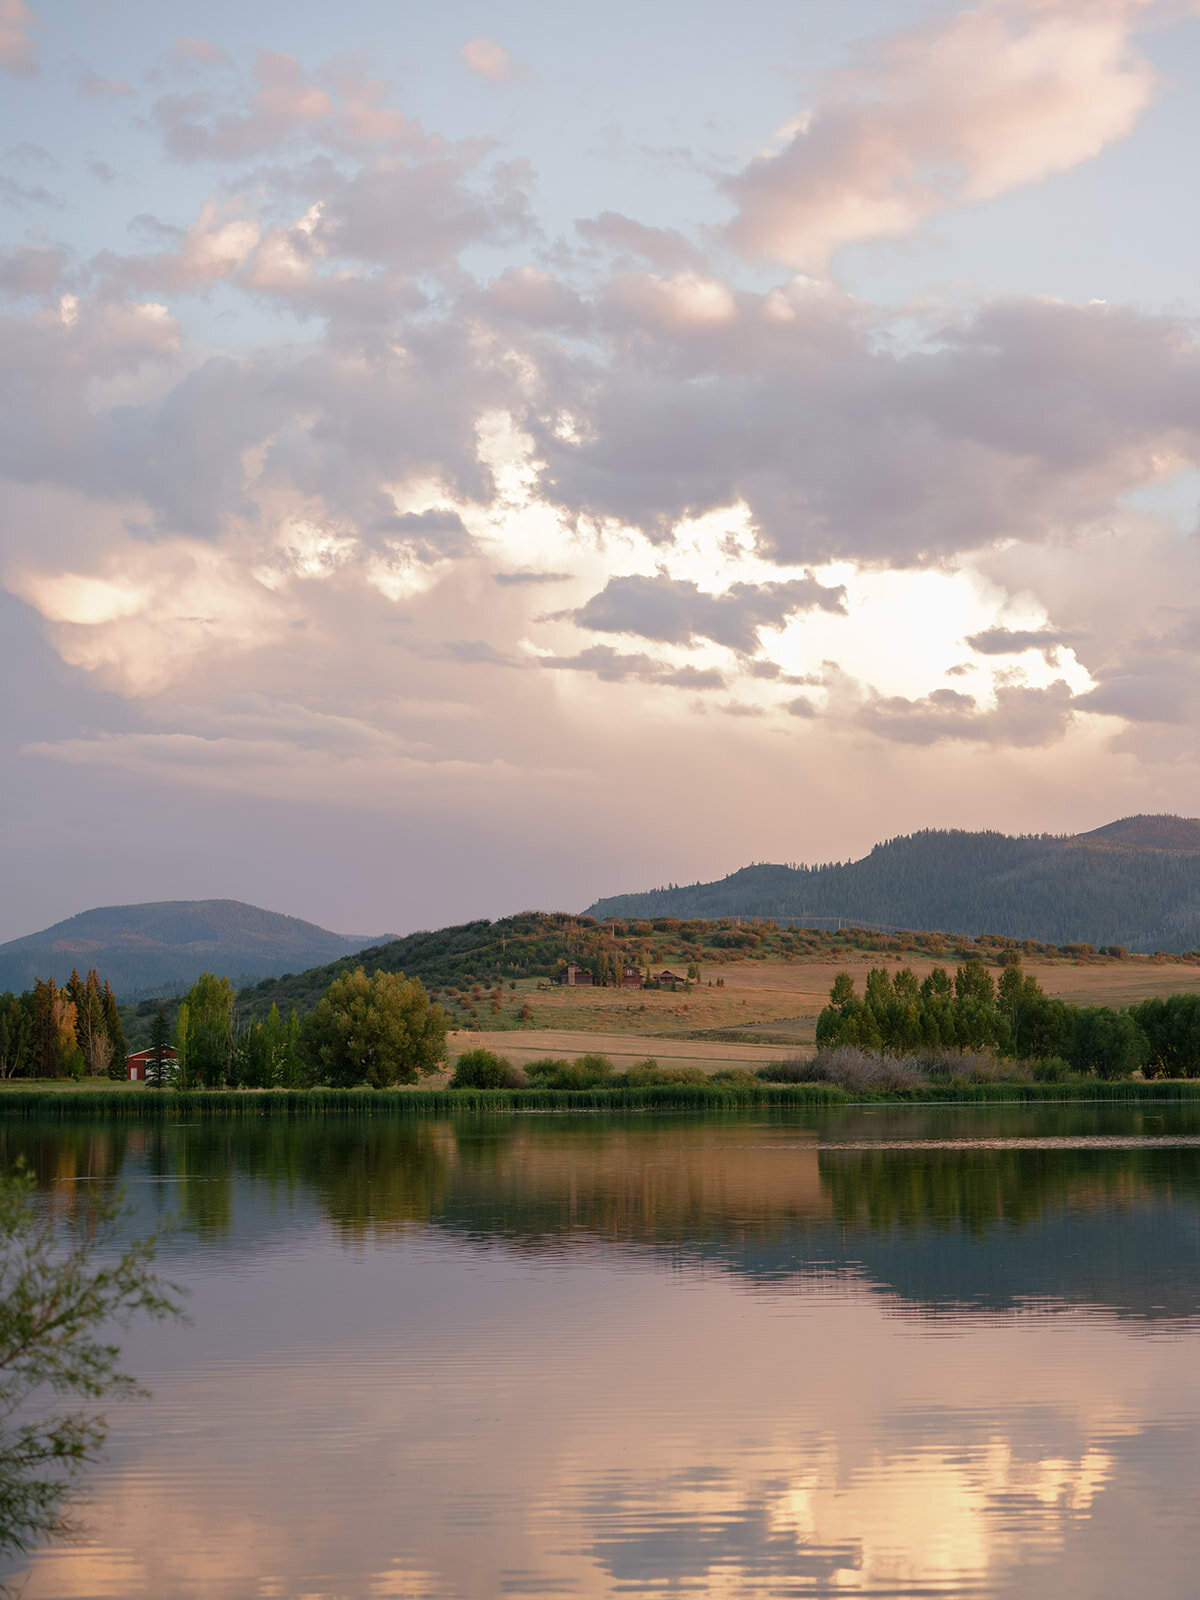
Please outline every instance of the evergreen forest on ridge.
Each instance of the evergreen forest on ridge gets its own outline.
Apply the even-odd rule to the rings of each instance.
[[[1054,943],[1079,942],[1176,953],[1200,947],[1200,820],[1153,815],[1125,818],[1085,834],[1012,836],[992,831],[924,830],[880,843],[859,861],[811,866],[750,864],[720,880],[599,898],[587,910],[594,918],[768,918],[783,923],[861,921],[887,927],[973,936],[987,933]]]

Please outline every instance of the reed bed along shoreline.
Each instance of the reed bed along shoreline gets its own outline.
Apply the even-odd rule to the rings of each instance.
[[[1000,1083],[970,1086],[935,1085],[885,1092],[851,1091],[827,1084],[673,1085],[565,1090],[531,1089],[251,1090],[64,1090],[9,1088],[0,1093],[0,1119],[151,1121],[204,1117],[300,1117],[318,1115],[441,1115],[458,1112],[615,1112],[652,1110],[695,1111],[737,1109],[935,1103],[1183,1102],[1200,1100],[1200,1080],[1133,1080],[1056,1083]]]

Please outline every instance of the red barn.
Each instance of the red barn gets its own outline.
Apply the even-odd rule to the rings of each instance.
[[[128,1081],[146,1081],[149,1069],[156,1058],[156,1053],[151,1049],[146,1049],[128,1055],[126,1064]],[[162,1050],[162,1059],[173,1068],[177,1062],[177,1053],[174,1047],[168,1046]]]

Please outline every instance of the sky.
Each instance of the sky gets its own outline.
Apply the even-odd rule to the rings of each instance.
[[[599,895],[720,876],[748,862],[845,860],[922,826],[1075,833],[1138,810],[1193,813],[1200,766],[1200,285],[1194,150],[1200,145],[1200,6],[1187,0],[791,0],[443,4],[0,0],[0,793],[0,939],[98,904],[229,895],[364,936],[537,908],[579,910]]]

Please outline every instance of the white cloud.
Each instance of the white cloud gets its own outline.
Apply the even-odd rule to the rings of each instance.
[[[811,272],[823,272],[838,247],[867,239],[901,236],[941,210],[989,199],[1072,168],[1129,133],[1156,93],[1156,73],[1131,40],[1150,0],[984,0],[971,8],[891,36],[872,46],[864,61],[831,79],[813,108],[783,130],[789,141],[778,153],[760,155],[725,185],[738,210],[727,231],[735,246],[749,255],[770,257]]]

